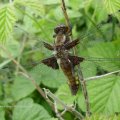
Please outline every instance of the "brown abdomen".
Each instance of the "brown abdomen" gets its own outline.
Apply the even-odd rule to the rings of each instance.
[[[60,66],[64,73],[68,79],[68,83],[71,90],[72,95],[76,95],[77,92],[79,88],[79,80],[76,79],[74,73],[74,69],[73,71],[74,67],[73,69],[72,64],[69,60],[69,59],[62,58],[61,60],[60,58]]]

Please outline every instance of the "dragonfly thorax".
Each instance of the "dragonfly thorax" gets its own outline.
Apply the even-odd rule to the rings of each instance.
[[[66,35],[65,35],[61,33],[57,34],[59,35],[56,35],[55,41],[55,45],[58,46],[63,45],[65,43],[66,39]]]
[[[57,59],[61,58],[65,58],[68,54],[68,51],[66,50],[65,49],[63,46],[57,46],[54,51],[53,53],[54,55]]]

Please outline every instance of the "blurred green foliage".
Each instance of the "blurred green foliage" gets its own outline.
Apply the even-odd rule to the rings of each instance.
[[[66,82],[67,81],[61,70],[55,71],[43,65],[39,64],[37,66],[31,65],[31,62],[35,62],[43,59],[52,55],[53,54],[44,48],[43,49],[42,41],[48,42],[52,44],[54,42],[53,35],[53,30],[58,24],[65,23],[65,19],[62,10],[60,6],[60,0],[15,0],[11,3],[10,0],[2,0],[0,3],[0,45],[3,45],[11,54],[16,60],[26,68],[28,72],[36,81],[42,88],[47,88],[51,90],[58,97],[65,103],[70,105],[76,102],[78,111],[85,112],[85,104],[83,96],[80,89],[76,96],[72,96]],[[86,58],[90,57],[93,58],[120,58],[120,23],[115,22],[120,20],[120,14],[118,11],[120,8],[120,1],[118,0],[74,0],[65,0],[67,6],[67,10],[71,23],[73,31],[73,38],[80,38],[80,44],[77,49],[77,54]],[[57,120],[56,116],[52,111],[46,104],[42,97],[35,94],[36,90],[34,85],[28,79],[21,75],[18,66],[12,63],[12,61],[6,52],[0,48],[0,106],[4,106],[0,108],[0,120],[27,120]],[[89,118],[85,118],[90,120],[111,119],[119,120],[120,118],[114,115],[119,114],[120,110],[120,96],[119,92],[120,86],[120,78],[118,74],[116,75],[111,75],[107,77],[100,79],[97,81],[92,81],[87,83],[88,92],[90,98],[91,112],[93,115]],[[108,72],[114,71],[120,69],[120,60],[113,61],[109,62],[99,61],[93,61],[92,64],[89,60],[81,63],[81,68],[83,72],[84,78],[102,74]],[[98,23],[106,22],[108,14],[113,14],[115,18],[112,23],[101,24],[100,23],[98,27]],[[66,113],[64,116],[66,120],[72,120],[75,118],[70,114]],[[62,110],[61,106],[58,104],[58,109]],[[8,107],[10,106],[16,106],[14,107]],[[27,107],[31,106],[32,108]],[[97,115],[94,113],[98,113]]]

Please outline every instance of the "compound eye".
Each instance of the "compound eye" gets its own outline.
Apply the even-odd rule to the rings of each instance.
[[[72,30],[68,30],[70,29],[66,26],[64,25],[61,25],[57,26],[55,29],[54,27],[54,31],[57,35],[60,31],[64,34],[68,33]]]
[[[54,27],[54,32],[57,34],[60,30],[57,26],[55,29]]]

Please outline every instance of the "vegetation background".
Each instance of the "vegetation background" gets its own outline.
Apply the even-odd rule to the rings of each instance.
[[[34,67],[31,63],[32,62],[38,61],[51,56],[52,53],[45,49],[42,44],[42,40],[53,44],[53,30],[58,24],[65,23],[65,19],[63,13],[61,9],[60,0],[1,0],[0,3],[0,120],[56,120],[58,119],[48,104],[38,92],[35,87],[35,86],[29,79],[25,77],[24,72],[21,72],[19,65],[13,63],[12,58],[25,67],[28,73],[33,77],[37,84],[42,88],[47,88],[66,104],[70,105],[76,102],[76,110],[80,112],[84,115],[86,110],[85,105],[84,98],[80,89],[76,96],[72,96],[68,87],[66,80],[67,79],[63,74],[61,70],[55,71],[41,64],[39,64]],[[73,38],[78,38],[81,40],[80,45],[78,45],[77,51],[78,55],[85,57],[97,58],[120,58],[120,24],[118,23],[120,16],[118,11],[120,8],[120,1],[118,0],[65,0],[66,5],[68,14],[70,19],[73,30]],[[90,118],[84,118],[91,120],[109,120],[120,120],[120,93],[119,95],[120,87],[120,78],[119,74],[116,74],[93,81],[87,82],[87,87],[89,95],[90,101],[90,109],[92,114]],[[120,61],[114,61],[109,62],[95,61],[91,63],[90,61],[85,62],[81,63],[83,74],[85,78],[115,71],[120,69]],[[75,119],[74,114],[67,112],[62,116],[66,120],[71,120]],[[115,18],[112,22],[108,24],[104,24],[107,19],[108,14],[113,14]],[[62,111],[64,109],[57,103],[58,110]]]

